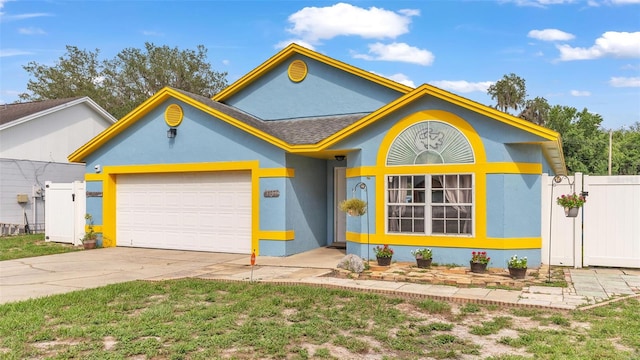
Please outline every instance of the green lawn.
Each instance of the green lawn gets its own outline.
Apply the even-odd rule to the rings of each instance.
[[[49,242],[45,242],[44,238],[44,234],[36,234],[32,235],[6,236],[0,237],[0,261],[7,260],[31,257],[63,253],[81,250],[83,248],[67,244]]]
[[[293,285],[285,286],[256,283],[235,283],[188,279],[162,282],[132,282],[27,301],[0,305],[0,358],[13,359],[71,359],[210,359],[223,358],[246,359],[348,359],[361,358],[406,359],[428,358],[443,359],[640,359],[640,301],[629,299],[584,312],[555,311],[524,308],[501,308],[495,305],[459,304],[421,299],[412,299],[359,292]]]

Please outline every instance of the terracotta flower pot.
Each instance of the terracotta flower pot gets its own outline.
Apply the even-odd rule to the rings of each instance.
[[[83,248],[86,249],[92,249],[96,248],[96,240],[85,240],[83,243]]]
[[[471,262],[470,260],[470,266],[471,272],[476,273],[484,273],[486,272],[487,264],[483,263],[479,263]]]
[[[428,268],[431,266],[432,260],[433,259],[416,259],[418,269],[419,268]]]
[[[393,257],[377,257],[377,264],[380,266],[390,266],[392,258]]]
[[[510,276],[515,279],[524,279],[526,275],[527,269],[528,268],[512,268],[510,267],[508,268]]]

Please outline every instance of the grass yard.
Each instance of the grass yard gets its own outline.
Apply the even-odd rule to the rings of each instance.
[[[81,250],[83,248],[74,246],[70,244],[66,244],[50,242],[45,242],[44,234],[36,234],[32,235],[5,236],[0,237],[0,261],[47,255],[63,253]]]
[[[343,290],[335,290],[295,285],[285,286],[256,283],[233,283],[188,279],[162,282],[132,282],[16,303],[0,305],[0,359],[212,359],[221,358],[246,359],[503,359],[640,359],[640,301],[629,299],[584,312],[570,312],[470,304],[463,305],[423,299],[412,299]]]

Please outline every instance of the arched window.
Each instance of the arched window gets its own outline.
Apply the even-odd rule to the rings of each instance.
[[[474,163],[474,158],[473,151],[466,137],[458,130],[454,127],[446,123],[439,121],[425,121],[414,124],[402,131],[396,138],[391,145],[387,157],[387,166],[400,165],[418,165]]]
[[[424,121],[414,124],[402,131],[391,144],[386,161],[388,166],[416,166],[415,173],[399,175],[386,175],[386,207],[387,233],[395,233],[437,235],[471,235],[473,231],[474,186],[472,173],[432,173],[424,166],[442,164],[465,164],[474,163],[473,149],[465,136],[456,128],[441,121]]]

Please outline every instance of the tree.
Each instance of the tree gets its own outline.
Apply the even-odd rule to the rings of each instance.
[[[544,126],[546,123],[549,116],[549,112],[551,108],[549,104],[545,98],[541,97],[537,97],[532,100],[528,100],[526,101],[524,110],[519,114],[519,117],[534,123],[538,125]]]
[[[207,50],[203,45],[199,45],[196,50],[181,50],[164,46],[156,46],[151,43],[145,43],[145,49],[125,48],[112,59],[98,61],[99,49],[94,52],[79,49],[73,46],[67,46],[67,53],[58,59],[56,65],[48,66],[32,62],[23,67],[34,79],[28,81],[27,88],[30,93],[21,94],[19,99],[31,101],[80,96],[89,96],[115,117],[121,118],[166,85],[208,97],[211,97],[227,86],[226,73],[213,71],[206,59]]]
[[[612,145],[613,149],[612,154],[612,174],[629,175],[640,175],[640,122],[637,122],[629,127],[631,129],[620,129],[613,132],[613,138]]]
[[[600,127],[602,120],[601,115],[589,113],[586,108],[579,112],[573,107],[556,105],[551,108],[549,114],[549,118],[547,123],[548,127],[560,133],[562,137],[564,155],[567,169],[570,173],[581,172],[588,174],[606,174],[608,170],[608,163],[607,159],[608,149],[608,135]]]
[[[502,79],[493,84],[488,88],[487,92],[493,100],[496,100],[496,108],[506,113],[508,109],[512,109],[517,110],[525,106],[526,90],[525,80],[513,73],[508,75],[504,75]]]

